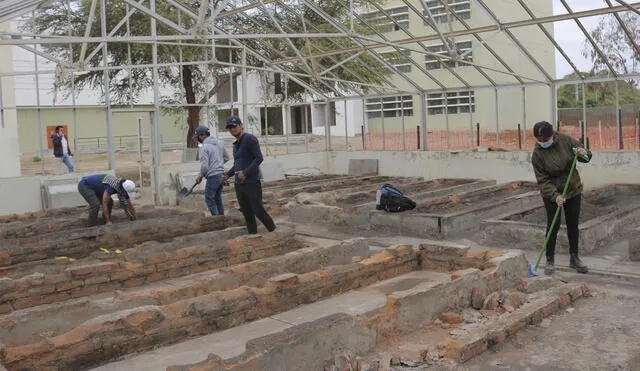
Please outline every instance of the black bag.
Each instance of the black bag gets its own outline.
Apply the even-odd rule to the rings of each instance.
[[[396,188],[389,184],[384,184],[378,191],[376,197],[376,210],[383,210],[387,212],[400,212],[413,209],[416,207],[416,203]]]

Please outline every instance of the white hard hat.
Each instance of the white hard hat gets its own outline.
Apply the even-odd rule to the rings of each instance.
[[[126,191],[128,195],[131,199],[135,198],[136,195],[135,190],[136,187],[134,182],[130,180],[125,180],[122,185],[123,185],[124,190]]]

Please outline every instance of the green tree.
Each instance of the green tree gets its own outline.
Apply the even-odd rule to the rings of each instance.
[[[585,84],[586,106],[590,107],[615,105],[615,81],[608,81],[606,82],[593,82]],[[582,107],[582,84],[572,84],[570,85],[562,85],[558,90],[558,108],[575,108]],[[640,90],[634,80],[629,81],[618,81],[619,100],[620,104],[631,104],[640,102]],[[580,73],[586,77],[607,77],[608,71],[602,71],[598,73],[584,72]],[[580,79],[574,72],[565,76],[564,79],[569,79],[575,80]]]
[[[598,24],[590,33],[595,42],[599,47],[604,55],[605,59],[595,50],[589,41],[585,37],[582,55],[591,60],[593,64],[591,72],[594,73],[608,69],[606,61],[608,61],[616,72],[621,73],[628,74],[639,71],[640,65],[640,55],[637,48],[640,43],[640,16],[630,11],[618,13],[622,23],[613,15],[602,16]],[[626,31],[623,27],[622,24],[626,25]]]
[[[177,42],[163,42],[158,44],[158,62],[167,65],[159,68],[159,81],[163,88],[172,88],[175,93],[161,98],[163,104],[203,104],[232,78],[240,74],[240,49],[226,47],[232,42],[222,39],[215,40],[215,58],[211,58],[213,51],[211,42],[197,36],[212,30],[197,29],[197,21],[167,2],[156,2],[156,13],[187,30],[195,30],[193,39]],[[350,57],[348,52],[325,57],[287,62],[299,56],[285,39],[242,39],[243,44],[256,52],[247,54],[247,64],[258,67],[269,67],[265,61],[283,61],[280,65],[286,72],[310,74],[311,77],[300,76],[301,85],[290,79],[284,79],[277,73],[273,74],[274,94],[281,94],[286,80],[289,99],[299,99],[305,90],[302,85],[307,84],[323,94],[332,94],[334,90],[367,91],[350,81],[377,84],[382,84],[384,67],[367,53],[334,69],[328,76],[337,79],[348,80],[344,83],[328,82],[322,83],[318,78],[318,73]],[[253,33],[280,33],[274,19],[284,32],[338,32],[322,17],[297,1],[285,0],[267,5],[265,9],[258,6],[238,12],[221,12],[214,25],[230,34]],[[152,47],[150,43],[114,42],[108,44],[109,88],[111,104],[135,104],[142,93],[154,87],[150,68],[124,68],[125,65],[150,65],[152,61]],[[57,0],[36,10],[33,18],[23,24],[23,29],[53,36],[83,36],[88,22],[92,0]],[[102,52],[98,52],[85,63],[78,63],[81,52],[81,44],[65,45],[45,44],[46,51],[60,60],[79,67],[71,78],[61,80],[59,86],[68,96],[74,84],[77,91],[83,88],[93,88],[105,92],[103,71],[95,69],[103,64]],[[305,38],[289,39],[304,57],[326,51],[357,46],[353,40],[343,37]],[[151,17],[137,10],[129,18],[128,27],[122,26],[112,36],[146,36],[151,34]],[[350,23],[348,6],[340,0],[316,0],[317,6],[348,29]],[[123,0],[109,0],[106,8],[107,34],[124,18],[129,8]],[[191,137],[200,120],[200,106],[187,106],[186,110],[188,127],[187,142],[190,147],[196,146]],[[91,25],[90,36],[101,37],[100,0],[96,4],[94,21]],[[157,35],[175,35],[180,32],[158,20]],[[180,0],[181,4],[197,15],[199,11],[200,0]],[[213,60],[209,63],[177,65],[180,60],[185,63]],[[88,43],[86,56],[99,44]],[[211,0],[215,10],[224,0]],[[360,6],[363,0],[355,0],[355,5]],[[140,4],[150,8],[148,0]],[[235,65],[231,67],[224,64],[229,62]],[[367,31],[359,27],[358,32]],[[211,15],[208,9],[206,17]]]

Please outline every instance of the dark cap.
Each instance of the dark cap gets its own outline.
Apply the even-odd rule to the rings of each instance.
[[[243,124],[240,118],[241,117],[236,116],[230,116],[227,120],[226,128],[233,127]]]
[[[541,121],[541,122],[536,123],[533,128],[533,133],[534,137],[539,138],[548,138],[553,136],[554,131],[553,127],[550,123],[545,121]]]
[[[210,133],[209,128],[205,126],[201,125],[196,128],[193,138],[192,136],[193,141],[201,135],[205,134],[209,135]]]

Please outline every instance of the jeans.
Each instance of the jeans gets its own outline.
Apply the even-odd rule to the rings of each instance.
[[[74,171],[74,167],[73,162],[71,156],[67,153],[68,154],[64,154],[63,157],[60,158],[63,163],[67,166],[69,173],[73,173]]]
[[[218,174],[207,177],[205,189],[205,202],[209,209],[212,215],[224,215],[224,208],[222,200],[222,195],[223,185],[222,174]]]
[[[563,206],[564,211],[570,250],[571,254],[578,254],[579,230],[579,220],[581,204],[581,195],[578,195],[566,200]],[[557,235],[560,225],[560,215],[555,224],[550,238],[547,245],[546,252],[547,258],[553,259],[555,255],[555,251]],[[551,222],[558,207],[555,200],[543,199],[547,215],[547,234],[551,226]]]
[[[89,225],[92,226],[98,225],[97,218],[98,220],[98,213],[101,207],[102,203],[102,194],[95,192],[92,188],[87,185],[83,183],[78,183],[78,190],[82,196],[89,205],[88,214],[89,214],[88,219]],[[113,205],[113,199],[110,198],[108,205],[108,215],[111,216]]]

